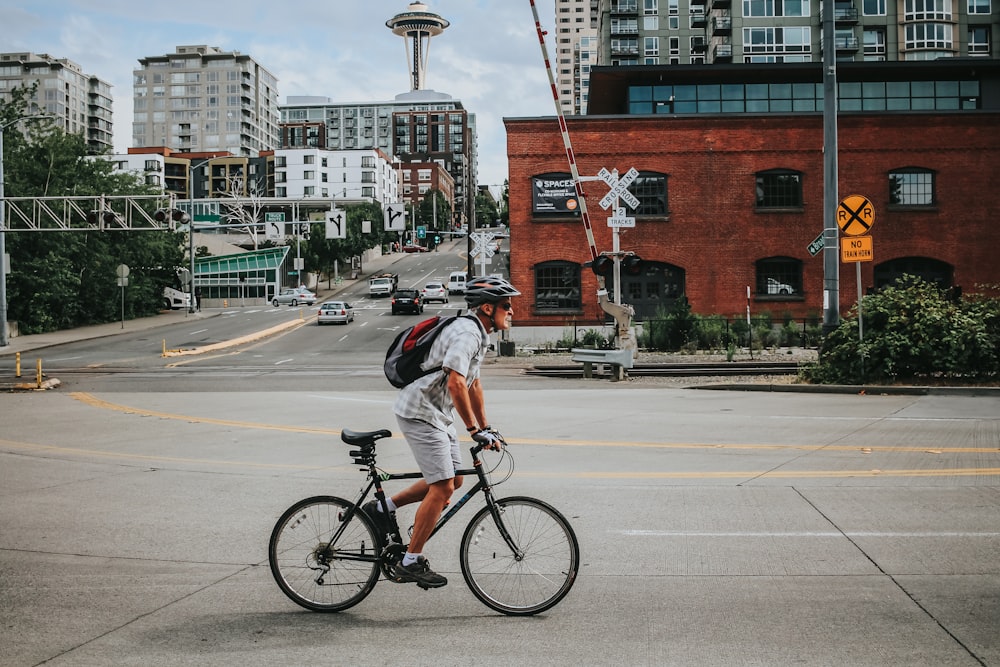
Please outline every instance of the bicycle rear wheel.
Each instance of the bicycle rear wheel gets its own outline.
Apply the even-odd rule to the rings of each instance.
[[[464,533],[460,549],[460,559],[463,576],[474,595],[490,608],[508,615],[532,615],[547,610],[562,600],[574,584],[579,568],[579,546],[574,531],[566,519],[554,508],[540,500],[524,497],[511,497],[496,501],[501,516],[498,524],[488,506],[481,509],[471,520]],[[519,552],[513,552],[504,536],[505,531]]]
[[[346,609],[360,602],[371,592],[380,575],[378,546],[375,528],[362,512],[358,511],[347,525],[343,525],[342,517],[353,504],[345,499],[329,496],[318,496],[301,500],[285,511],[274,527],[269,543],[269,562],[272,573],[279,587],[294,602],[313,611],[334,612]],[[343,526],[334,544],[330,542]]]

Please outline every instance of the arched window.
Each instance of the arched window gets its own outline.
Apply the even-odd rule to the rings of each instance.
[[[784,169],[776,169],[756,173],[756,208],[761,209],[786,208],[799,208],[803,207],[802,182],[802,176],[800,172]]]
[[[667,176],[661,173],[651,172],[640,172],[638,177],[630,185],[628,189],[639,201],[639,207],[630,213],[635,215],[664,216],[668,215],[668,199]]]
[[[535,277],[535,307],[537,311],[577,311],[581,309],[581,268],[579,263],[558,260],[539,263],[534,267]]]

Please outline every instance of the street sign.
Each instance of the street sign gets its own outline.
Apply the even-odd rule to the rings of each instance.
[[[426,238],[427,227],[423,225],[419,225],[417,228],[417,237],[421,239]]]
[[[869,232],[875,221],[875,207],[867,197],[860,195],[850,195],[840,202],[837,212],[837,223],[842,232],[850,236],[862,235]]]
[[[608,227],[615,228],[635,228],[635,218],[626,215],[626,208],[617,208],[613,216],[610,216],[607,220]]]
[[[873,242],[871,236],[857,236],[843,239],[841,246],[841,260],[845,263],[854,262],[873,261]]]
[[[127,278],[130,273],[130,269],[127,265],[123,264],[119,264],[116,268],[116,276],[121,279]]]
[[[822,232],[806,247],[811,256],[815,256],[825,248],[825,243],[824,232]]]
[[[265,228],[265,236],[267,240],[278,241],[284,239],[284,224],[285,216],[284,212],[264,212]]]
[[[333,207],[327,214],[325,222],[325,239],[342,239],[346,238],[347,229],[346,228],[346,216],[344,211]]]
[[[406,218],[405,203],[400,202],[396,203],[387,203],[384,210],[384,231],[406,231]]]

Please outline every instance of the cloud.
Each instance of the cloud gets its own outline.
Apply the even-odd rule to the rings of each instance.
[[[318,95],[342,102],[387,101],[410,89],[405,43],[385,26],[386,20],[407,9],[408,0],[379,0],[357,3],[305,0],[295,3],[248,3],[243,0],[176,0],[170,3],[135,2],[131,0],[16,0],[17,6],[0,10],[5,35],[3,51],[28,51],[71,59],[87,73],[113,84],[115,149],[124,152],[131,144],[132,106],[132,73],[140,58],[172,53],[178,45],[203,44],[246,53],[277,77],[281,103],[290,95]],[[467,110],[477,115],[480,159],[479,170],[481,183],[502,183],[507,176],[506,141],[502,117],[554,115],[554,108],[528,0],[425,0],[430,10],[451,21],[448,29],[430,42],[427,87],[460,99]],[[536,1],[543,26],[554,35],[554,0]]]

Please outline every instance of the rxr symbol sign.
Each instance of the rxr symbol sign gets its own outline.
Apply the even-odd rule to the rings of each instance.
[[[850,236],[862,235],[868,232],[875,222],[875,211],[873,205],[867,197],[860,195],[850,195],[840,202],[837,212],[837,223],[842,232]]]

